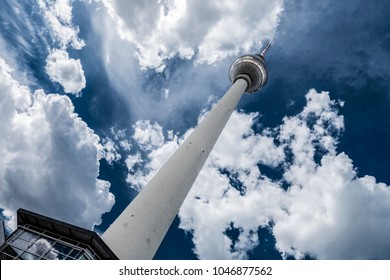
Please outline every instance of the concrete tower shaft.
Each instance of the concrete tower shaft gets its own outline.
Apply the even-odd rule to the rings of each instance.
[[[230,68],[230,78],[232,85],[223,98],[219,101],[155,175],[139,194],[104,233],[102,238],[115,254],[121,259],[152,259],[191,188],[203,165],[244,92],[253,92],[264,86],[267,80],[267,70],[263,56],[269,47],[268,45],[260,54],[242,56],[235,61]]]
[[[245,90],[248,82],[239,78],[231,87],[224,96],[205,117],[202,121],[154,176],[150,181],[106,231],[101,237],[120,259],[152,259],[160,245],[165,235],[178,212],[208,156]]]

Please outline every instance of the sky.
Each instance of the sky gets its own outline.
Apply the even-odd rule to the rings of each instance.
[[[0,0],[0,214],[10,228],[16,227],[16,210],[22,208],[103,233],[231,85],[228,76],[229,65],[240,55],[257,52],[273,37],[274,42],[266,57],[269,73],[267,85],[257,93],[244,95],[200,173],[154,259],[390,259],[390,171],[390,124],[390,67],[390,2],[375,0],[322,1],[262,0],[222,1],[190,0],[129,1],[111,0],[29,0],[20,2]]]

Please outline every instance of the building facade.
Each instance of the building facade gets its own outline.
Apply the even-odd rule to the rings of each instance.
[[[17,210],[17,229],[9,235],[4,234],[4,225],[2,224],[0,255],[1,260],[23,259],[26,260],[83,260],[118,259],[108,246],[100,238],[97,233],[41,215],[22,209]]]

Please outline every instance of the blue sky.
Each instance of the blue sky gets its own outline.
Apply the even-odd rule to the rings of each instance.
[[[389,17],[390,5],[383,1],[253,1],[143,1],[53,1],[39,0],[20,3],[1,0],[0,19],[0,123],[0,206],[11,227],[15,225],[15,211],[21,207],[88,228],[102,233],[131,201],[202,117],[229,87],[228,68],[237,56],[256,51],[275,35],[274,44],[267,55],[270,79],[261,92],[243,97],[157,253],[156,259],[279,259],[283,258],[348,259],[389,259],[390,202],[389,143],[390,129],[389,69],[390,53]]]

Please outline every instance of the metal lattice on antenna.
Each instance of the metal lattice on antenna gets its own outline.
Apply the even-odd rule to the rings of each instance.
[[[275,38],[271,39],[268,43],[263,49],[260,53],[261,56],[264,57],[265,57],[265,55],[268,51],[272,44],[274,40],[274,39]]]

